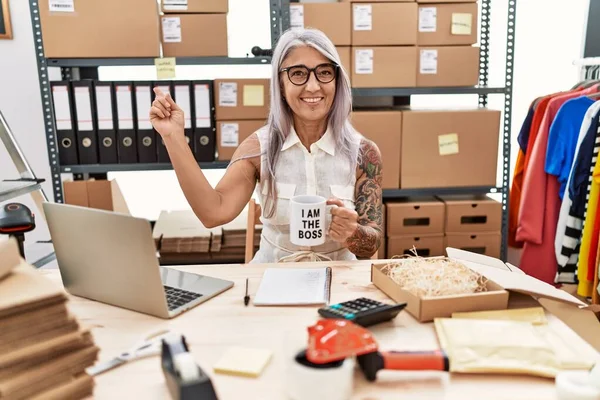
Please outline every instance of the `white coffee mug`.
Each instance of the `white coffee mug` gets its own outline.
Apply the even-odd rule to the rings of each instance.
[[[327,212],[326,199],[320,196],[306,195],[299,195],[292,198],[290,204],[290,242],[299,246],[317,246],[325,243],[326,235],[327,232],[326,227],[327,218],[326,213]]]

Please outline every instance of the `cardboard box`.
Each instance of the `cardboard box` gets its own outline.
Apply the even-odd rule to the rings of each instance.
[[[339,58],[340,56],[341,65],[346,72],[351,82],[352,75],[351,52],[351,47],[337,47],[336,45],[336,49],[338,52]]]
[[[217,147],[218,155],[217,160],[222,161],[230,161],[232,158],[238,146],[248,137],[266,124],[266,120],[236,120],[232,121],[217,121]]]
[[[431,4],[419,5],[418,12],[419,17],[418,22],[418,33],[417,44],[421,46],[450,45],[471,45],[477,43],[478,23],[478,10],[477,3],[471,3],[437,4]]]
[[[387,246],[387,239],[385,234],[386,230],[386,206],[384,202],[382,205],[382,230],[383,234],[381,240],[381,244],[377,252],[377,259],[386,259],[386,254],[387,254],[386,250]]]
[[[417,87],[441,87],[472,86],[477,85],[479,80],[479,48],[468,46],[447,46],[443,47],[419,47],[417,78]]]
[[[227,14],[169,14],[161,17],[161,38],[163,49],[163,55],[166,57],[183,57],[228,56],[227,30]]]
[[[417,9],[418,7],[416,3],[376,3],[372,4],[352,4],[352,46],[410,45],[415,45],[417,42]]]
[[[464,295],[443,296],[430,298],[420,298],[403,289],[387,275],[380,270],[387,264],[383,263],[372,263],[371,281],[389,297],[398,303],[407,303],[406,310],[416,319],[421,322],[428,322],[432,321],[436,318],[447,317],[451,317],[454,312],[464,312],[506,309],[508,305],[509,293],[501,286],[492,280],[488,280],[486,284],[487,292],[482,292]]]
[[[228,0],[183,0],[185,1],[177,0],[161,0],[161,8],[164,13],[228,13]]]
[[[417,48],[413,46],[403,47],[390,46],[386,47],[352,47],[352,86],[355,88],[366,88],[407,87],[416,87],[417,58]]]
[[[455,312],[482,311],[506,309],[509,304],[509,292],[511,302],[516,307],[520,306],[513,301],[513,297],[520,299],[526,296],[528,301],[524,302],[522,307],[530,307],[534,304],[540,305],[560,319],[598,351],[600,351],[600,324],[596,318],[593,309],[575,297],[563,291],[525,274],[518,268],[497,259],[452,248],[446,248],[449,257],[461,262],[466,266],[486,277],[491,291],[464,296],[452,296],[424,299],[418,298],[404,291],[381,270],[385,263],[372,263],[371,281],[388,296],[398,302],[407,302],[407,311],[421,322],[431,321],[438,317],[450,317]]]
[[[499,232],[484,232],[462,233],[448,233],[445,237],[445,247],[449,247],[484,255],[491,257],[499,258],[501,251],[501,233]]]
[[[387,236],[387,258],[390,259],[395,256],[409,255],[414,256],[413,249],[416,249],[418,255],[422,257],[427,257],[444,256],[444,238],[443,233],[439,235],[391,236]]]
[[[399,111],[363,111],[357,110],[352,113],[351,121],[356,130],[368,139],[373,141],[378,147],[381,153],[383,162],[383,178],[382,187],[385,189],[398,189],[400,186],[400,157],[401,135],[401,123],[402,113]]]
[[[63,186],[65,202],[67,204],[118,212],[127,214],[131,214],[116,180],[88,180],[86,181],[67,181],[63,182]]]
[[[501,230],[502,218],[502,204],[487,196],[464,196],[456,195],[454,196],[443,196],[439,198],[444,202],[446,219],[445,228],[445,233],[462,233],[485,232],[498,232]]]
[[[500,116],[500,111],[484,109],[441,111],[412,110],[403,112],[401,167],[401,188],[459,187],[470,186],[496,186]]]
[[[214,81],[215,105],[215,116],[216,120],[239,120],[266,119],[269,113],[270,97],[270,79],[218,79]]]
[[[121,0],[86,1],[76,3],[73,11],[50,11],[49,0],[39,0],[39,8],[44,48],[44,55],[48,58],[100,58],[123,57],[158,57],[160,53],[159,26],[158,7],[155,0],[131,0],[125,2]]]
[[[444,232],[444,218],[445,208],[444,203],[434,198],[407,198],[397,201],[386,203],[387,209],[387,236],[422,235],[442,235]]]
[[[349,46],[351,42],[351,5],[347,3],[294,3],[290,5],[290,22],[292,28],[314,28],[321,31],[337,46]]]

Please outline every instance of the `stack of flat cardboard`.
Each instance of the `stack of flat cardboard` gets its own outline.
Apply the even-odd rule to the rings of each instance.
[[[204,263],[212,261],[237,262],[243,262],[245,255],[246,236],[248,215],[247,210],[243,210],[234,220],[220,227],[206,229],[191,210],[181,210],[179,211],[162,211],[153,229],[153,235],[156,245],[159,250],[162,264],[194,263]],[[255,232],[255,252],[260,241],[261,229],[258,225]]]
[[[161,253],[208,253],[211,246],[211,231],[205,227],[191,211],[162,211],[157,221],[153,231],[153,236],[156,241],[160,240],[160,245]]]
[[[20,259],[16,242],[11,240],[0,244],[0,399],[56,399],[61,398],[78,399],[92,395],[94,383],[92,378],[85,373],[85,369],[95,363],[99,349],[95,346],[90,332],[80,326],[78,322],[67,310],[67,298],[63,289],[53,284],[31,266]]]

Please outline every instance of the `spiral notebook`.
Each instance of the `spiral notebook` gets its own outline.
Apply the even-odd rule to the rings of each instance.
[[[260,285],[253,302],[254,306],[300,305],[316,305],[329,304],[332,272],[330,267],[325,267],[321,268],[304,269],[296,268],[270,268],[266,269],[262,278]]]

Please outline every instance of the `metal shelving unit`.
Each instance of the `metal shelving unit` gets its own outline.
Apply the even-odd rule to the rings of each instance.
[[[27,194],[42,189],[40,184],[45,181],[42,179],[19,179],[15,180],[6,180],[0,181],[0,203],[6,201],[10,200],[19,196]]]
[[[63,67],[67,68],[80,67],[120,66],[152,66],[156,63],[154,58],[109,58],[87,59],[79,59],[46,59],[49,67]],[[268,57],[241,57],[237,58],[223,57],[178,57],[176,60],[176,65],[233,65],[264,64],[270,64],[272,58]]]
[[[510,133],[513,73],[513,60],[515,36],[516,0],[508,0],[507,49],[505,71],[505,83],[503,87],[488,87],[489,46],[492,0],[479,0],[481,4],[479,84],[473,87],[405,88],[353,88],[353,95],[361,97],[389,96],[403,104],[410,103],[410,95],[423,95],[477,94],[480,107],[487,107],[488,95],[504,95],[503,125],[500,136],[502,141],[502,185],[498,187],[474,187],[384,190],[384,198],[389,199],[410,196],[431,195],[501,193],[503,213],[502,224],[502,257],[506,260],[507,248],[509,175],[510,171]],[[45,59],[44,54],[38,0],[29,0],[36,47],[36,53],[49,157],[55,202],[63,202],[61,173],[84,174],[105,174],[112,171],[133,171],[168,170],[172,168],[171,164],[109,164],[60,166],[58,159],[58,148],[56,139],[53,106],[50,95],[50,84],[48,76],[48,67],[60,67],[63,79],[97,76],[97,66],[129,66],[154,65],[154,58],[54,59]],[[245,57],[239,58],[217,57],[192,57],[188,58],[177,58],[177,65],[223,65],[266,64],[270,63],[270,57]],[[270,0],[270,12],[272,47],[276,43],[279,37],[290,25],[289,0]],[[227,162],[199,163],[202,168],[226,168]]]

